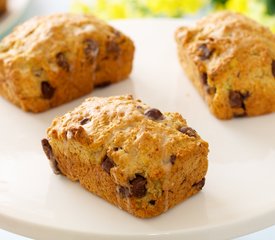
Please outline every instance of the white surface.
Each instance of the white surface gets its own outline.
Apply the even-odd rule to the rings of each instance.
[[[18,22],[16,21],[19,21],[27,7],[30,1],[31,0],[9,0],[8,2],[8,6],[7,13],[6,13],[1,17],[0,22],[0,36],[4,34]]]
[[[266,240],[275,239],[275,226],[262,230],[252,234],[247,235],[243,237],[237,238],[234,240]],[[9,240],[32,240],[29,238],[27,238],[11,233],[4,230],[0,230],[0,239]],[[200,239],[203,240],[203,239],[204,238]]]
[[[149,220],[138,219],[118,209],[84,190],[76,183],[72,183],[64,177],[52,174],[40,145],[40,139],[45,136],[45,130],[55,115],[60,115],[78,105],[84,98],[75,101],[42,114],[27,114],[0,98],[0,123],[2,127],[0,138],[0,227],[36,239],[90,239],[95,236],[99,239],[133,239],[181,239],[185,238],[200,239],[219,239],[230,238],[246,234],[271,225],[275,223],[275,133],[275,114],[252,118],[236,119],[229,121],[221,121],[214,118],[209,112],[205,104],[191,84],[185,77],[178,63],[173,35],[175,29],[183,21],[155,20],[117,22],[116,25],[135,40],[137,50],[134,67],[131,79],[101,90],[96,90],[90,96],[105,96],[131,93],[145,102],[164,111],[179,111],[210,145],[209,166],[206,186],[202,192],[160,216]]]

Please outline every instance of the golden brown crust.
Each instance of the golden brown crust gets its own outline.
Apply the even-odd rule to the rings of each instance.
[[[229,119],[233,117],[244,116],[253,116],[273,112],[275,112],[275,37],[269,30],[250,19],[242,15],[225,11],[214,14],[204,18],[197,23],[195,27],[182,27],[177,30],[176,37],[180,61],[187,75],[193,82],[207,102],[212,113],[217,117],[221,119]]]
[[[186,125],[186,121],[177,113],[166,113],[162,114],[153,109],[154,113],[150,115],[149,107],[138,100],[133,99],[131,95],[105,98],[89,98],[79,107],[61,117],[55,119],[47,132],[48,141],[53,154],[48,154],[49,150],[44,150],[52,161],[54,157],[60,172],[72,180],[80,182],[85,188],[117,206],[136,216],[145,218],[159,215],[178,203],[201,190],[207,170],[208,144],[200,138],[198,134]]]
[[[0,93],[6,98],[26,111],[39,112],[43,111],[89,93],[94,87],[120,81],[128,77],[131,71],[134,51],[134,46],[132,41],[122,33],[91,15],[84,15],[64,13],[62,14],[55,14],[43,17],[35,17],[16,28],[9,36],[2,40],[0,48]]]

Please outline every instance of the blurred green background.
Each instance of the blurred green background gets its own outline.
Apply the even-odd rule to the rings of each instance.
[[[275,0],[74,0],[70,9],[74,12],[91,13],[104,19],[116,19],[150,17],[166,17],[177,18],[187,16],[201,16],[214,11],[225,9],[242,13],[262,23],[271,28],[271,30],[275,31]]]

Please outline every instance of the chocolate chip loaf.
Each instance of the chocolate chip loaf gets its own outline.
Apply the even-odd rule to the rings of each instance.
[[[40,112],[69,101],[88,93],[95,87],[117,82],[128,77],[131,71],[134,51],[134,46],[132,41],[122,33],[91,15],[81,15],[77,14],[63,13],[40,17],[36,17],[26,22],[14,30],[10,35],[3,39],[0,45],[0,94],[26,111]]]
[[[89,98],[80,106],[61,117],[56,118],[47,132],[47,139],[42,140],[43,148],[53,167],[55,173],[60,173],[75,181],[79,181],[85,188],[122,209],[136,216],[144,218],[152,217],[160,214],[187,198],[201,190],[204,185],[208,163],[207,159],[208,149],[208,144],[200,138],[197,132],[188,126],[180,114],[176,113],[162,113],[158,110],[148,106],[130,96],[119,96],[106,98]]]
[[[211,111],[217,118],[224,119],[230,119],[234,117],[247,116],[252,116],[269,113],[275,111],[275,36],[266,28],[260,25],[254,21],[242,15],[225,11],[213,14],[200,20],[194,27],[182,27],[177,30],[176,37],[180,62],[187,75],[192,81],[201,94],[207,102]]]

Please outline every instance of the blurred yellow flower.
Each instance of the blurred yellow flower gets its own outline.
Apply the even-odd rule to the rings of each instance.
[[[113,19],[120,18],[127,18],[127,4],[125,0],[115,0],[111,1],[105,0],[98,0],[95,5],[95,12],[100,13],[98,14],[103,16],[101,17],[108,18],[115,18]]]
[[[179,0],[146,0],[145,3],[149,10],[155,15],[159,16],[164,15],[162,16],[178,17],[182,16],[185,13],[193,13],[197,11],[202,8],[207,1],[205,0],[183,0],[185,1]]]
[[[90,13],[91,11],[91,6],[88,6],[90,5],[84,3],[80,0],[77,0],[73,1],[73,2],[71,6],[71,11],[77,13]]]
[[[130,18],[149,17],[181,17],[187,14],[192,14],[197,12],[204,7],[213,4],[213,10],[217,10],[226,9],[244,14],[264,24],[269,27],[275,32],[275,16],[267,14],[267,5],[267,0],[73,0],[72,11],[86,13],[92,13],[104,19]],[[274,1],[275,6],[275,0]]]
[[[74,0],[72,7],[73,12],[85,12],[83,13],[91,12],[97,15],[106,19],[135,17],[152,16],[180,17],[187,13],[195,13],[208,3],[209,3],[209,0],[89,0],[91,1],[85,0]]]
[[[226,9],[231,10],[242,13],[247,13],[249,5],[249,0],[228,0],[225,5]]]

